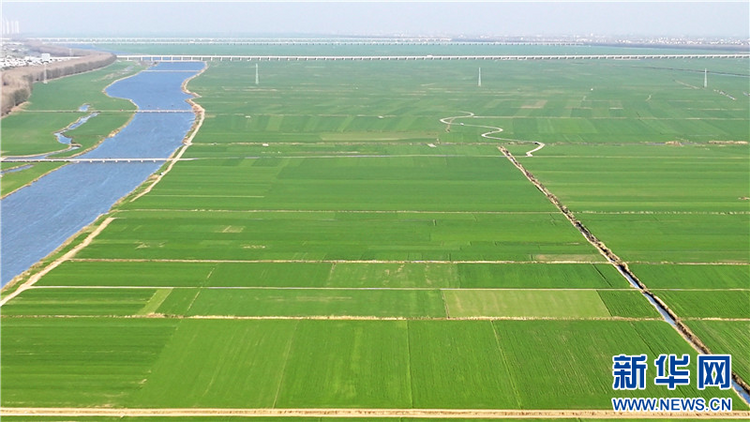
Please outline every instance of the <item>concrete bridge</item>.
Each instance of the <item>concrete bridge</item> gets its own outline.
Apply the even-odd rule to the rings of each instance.
[[[330,56],[264,55],[170,55],[138,54],[118,55],[119,59],[130,61],[177,62],[186,61],[337,61],[440,61],[463,60],[514,61],[523,60],[635,60],[656,59],[735,59],[750,58],[750,53],[724,53],[722,54],[666,54],[592,55],[588,54],[580,55],[398,55],[386,56],[382,55],[368,56]]]
[[[165,110],[159,109],[138,109],[140,110],[130,111],[128,112],[141,113],[193,113],[193,109],[186,109],[180,110],[182,109],[169,110],[163,109]]]
[[[185,158],[177,160],[170,158],[32,158],[14,157],[12,158],[4,158],[0,161],[7,162],[40,163],[38,162],[54,162],[77,163],[132,163],[181,161],[190,161],[194,159],[190,158]]]
[[[455,40],[445,37],[409,37],[389,38],[385,37],[375,38],[348,38],[344,37],[328,38],[286,38],[282,39],[266,38],[170,38],[136,37],[42,37],[33,39],[48,44],[135,44],[178,45],[282,45],[538,45],[571,46],[584,45],[584,43],[575,41],[527,41],[499,40],[495,41],[481,40]]]

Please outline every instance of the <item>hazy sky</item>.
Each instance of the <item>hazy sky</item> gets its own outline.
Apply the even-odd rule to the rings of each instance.
[[[19,21],[21,33],[32,36],[52,35],[65,36],[85,35],[98,36],[210,36],[291,35],[467,35],[602,35],[732,36],[746,39],[750,37],[750,4],[746,1],[724,2],[536,2],[416,2],[408,3],[386,2],[110,2],[101,1],[81,2],[42,2],[2,0],[3,19]]]

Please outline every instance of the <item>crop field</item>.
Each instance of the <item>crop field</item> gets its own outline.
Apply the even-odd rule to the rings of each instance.
[[[442,214],[314,212],[310,213],[290,212],[144,211],[139,210],[118,212],[118,218],[78,256],[85,259],[252,260],[361,260],[518,261],[563,261],[572,259],[587,262],[603,262],[603,258],[572,228],[561,214],[480,214],[474,213]]]
[[[410,150],[400,151],[393,148],[385,155],[362,157],[277,158],[265,156],[255,159],[196,160],[177,166],[172,174],[147,195],[123,207],[141,209],[262,210],[317,210],[430,211],[545,212],[554,211],[553,206],[529,184],[521,174],[495,150],[488,150],[484,156],[470,156],[459,149],[449,156],[421,156]],[[445,202],[442,198],[456,198],[456,202]]]
[[[611,393],[611,373],[597,370],[602,365],[609,368],[613,354],[641,351],[695,353],[666,323],[655,321],[338,321],[283,320],[275,321],[208,320],[154,320],[5,318],[4,348],[18,357],[2,363],[16,370],[4,368],[4,405],[20,406],[30,401],[39,406],[207,407],[314,408],[486,408],[555,409],[564,398],[576,408],[601,408],[600,396]],[[726,396],[732,392],[701,392],[685,386],[658,392],[669,396],[719,394]],[[57,395],[60,385],[75,374],[77,388]],[[553,357],[559,354],[570,356],[568,365],[558,365]],[[549,386],[550,394],[538,395],[539,384]],[[37,351],[32,356],[22,357],[31,347]],[[572,390],[563,388],[568,383],[581,387]],[[44,385],[38,384],[41,376],[50,377]],[[122,389],[111,395],[112,388]]]
[[[613,390],[613,355],[689,354],[694,363],[697,353],[679,327],[686,326],[714,353],[732,353],[734,374],[750,382],[750,260],[750,205],[747,60],[652,60],[540,61],[259,62],[260,84],[255,84],[255,63],[214,61],[187,86],[206,115],[181,159],[118,203],[105,217],[102,231],[78,238],[49,259],[60,258],[39,276],[2,306],[2,407],[218,410],[194,420],[230,420],[227,409],[285,409],[287,416],[260,420],[327,420],[369,408],[401,420],[425,420],[385,411],[526,410],[530,418],[548,411],[611,410],[611,397],[732,397],[734,410],[749,409],[735,390],[697,389],[696,382],[670,390],[649,380],[647,390]],[[276,46],[130,45],[137,52],[237,54],[325,54],[326,46]],[[457,54],[539,54],[578,51],[582,46],[501,46],[493,53],[482,45]],[[629,283],[606,256],[605,247],[647,290],[665,303],[679,324],[670,326],[638,288]],[[336,48],[335,54],[401,54],[390,46]],[[331,409],[327,418],[297,418],[296,410]],[[424,46],[401,47],[404,54],[423,54]],[[94,139],[107,128],[91,125],[86,135]],[[436,54],[454,54],[460,47],[442,46]],[[710,69],[709,88],[702,88],[704,67]],[[586,51],[612,52],[610,47],[592,47]],[[456,421],[467,414],[442,414]]]
[[[750,359],[746,352],[750,346],[747,334],[750,329],[750,323],[747,321],[689,321],[688,326],[707,343],[711,348],[716,350],[716,353],[727,353],[733,355],[733,364],[737,373],[744,379],[750,376]]]
[[[36,285],[62,287],[71,286],[148,287],[265,287],[402,288],[514,288],[518,289],[555,288],[623,289],[628,287],[627,283],[609,264],[576,264],[532,265],[533,263],[498,263],[494,264],[460,263],[298,262],[185,262],[151,261],[100,261],[76,260],[65,262],[39,281]]]
[[[750,319],[750,307],[747,306],[750,302],[750,290],[744,290],[739,291],[733,290],[679,291],[664,291],[654,290],[657,294],[669,303],[674,311],[681,317],[732,318]]]
[[[658,289],[699,289],[703,288],[722,289],[739,289],[748,288],[747,280],[750,279],[750,266],[744,265],[650,265],[634,264],[630,267],[638,274],[640,279],[653,288]]]

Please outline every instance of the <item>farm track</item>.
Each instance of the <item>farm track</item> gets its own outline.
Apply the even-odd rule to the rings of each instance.
[[[330,315],[286,316],[269,315],[253,316],[221,315],[169,315],[153,313],[141,315],[7,315],[0,315],[0,319],[11,319],[15,318],[30,319],[97,319],[101,318],[114,319],[143,319],[204,320],[308,320],[353,321],[535,321],[539,320],[552,321],[661,321],[659,317],[621,317],[617,316],[603,317],[539,317],[529,316],[517,317],[513,316],[493,317],[483,316],[461,317],[418,317],[382,316]]]
[[[665,261],[639,261],[635,260],[630,262],[631,264],[654,265],[685,265],[708,266],[746,266],[750,265],[750,263],[746,262],[687,262]]]
[[[592,214],[615,215],[746,215],[750,214],[750,211],[729,211],[725,212],[711,211],[576,211],[580,214]]]
[[[545,145],[544,143],[540,142],[535,142],[538,146],[538,147],[526,152],[525,155],[528,157],[533,157],[533,153],[542,149]]]
[[[550,260],[540,261],[536,260],[522,261],[500,261],[478,260],[451,261],[449,260],[328,260],[324,259],[318,260],[291,259],[287,260],[279,259],[233,260],[211,259],[150,259],[128,258],[76,258],[69,261],[78,262],[154,262],[177,263],[319,263],[342,264],[607,264],[603,261],[563,260]]]
[[[604,289],[592,288],[479,288],[427,287],[405,287],[401,288],[393,287],[281,287],[259,286],[190,286],[85,286],[65,286],[58,285],[54,286],[33,286],[30,288],[39,289],[190,289],[199,288],[209,290],[213,289],[260,290],[339,290],[347,291],[354,290],[374,290],[378,291],[382,290],[393,291],[433,291],[437,290],[488,291],[524,291],[528,290],[535,291],[598,291],[602,290],[611,291],[632,291],[632,288],[608,288]],[[722,290],[738,290],[742,291],[750,289],[719,289]],[[669,289],[672,290],[693,290],[691,289]]]
[[[415,210],[300,210],[278,209],[242,209],[236,210],[214,209],[158,209],[127,209],[127,211],[162,212],[201,212],[205,211],[227,213],[334,213],[367,214],[436,214],[459,215],[467,214],[502,215],[512,215],[516,214],[521,215],[547,214],[554,213],[553,211],[437,211]],[[173,195],[183,197],[206,197],[203,195]],[[218,195],[215,197],[231,197],[233,196]],[[247,197],[261,197],[259,196],[244,196]],[[172,196],[170,195],[160,195],[163,196]]]
[[[212,209],[188,209],[130,208],[126,211],[134,211],[149,212],[153,211],[162,212],[202,212],[239,213],[306,213],[379,214],[438,214],[459,215],[463,214],[492,215],[533,215],[550,214],[550,211],[436,211],[414,210],[299,210],[263,209],[244,210]],[[654,211],[627,211],[621,212],[599,211],[580,211],[579,214],[614,215],[750,215],[750,211],[710,212]],[[200,195],[154,195],[162,197],[205,197],[228,198],[265,198],[262,196]]]
[[[42,416],[75,417],[91,416],[106,417],[156,417],[160,416],[179,417],[328,417],[355,418],[502,418],[606,418],[629,419],[656,418],[750,418],[750,411],[736,411],[720,413],[700,412],[658,412],[644,413],[634,412],[628,413],[609,410],[532,410],[488,409],[319,409],[279,409],[275,408],[261,409],[213,408],[168,408],[160,409],[118,408],[19,408],[0,408],[0,416]]]

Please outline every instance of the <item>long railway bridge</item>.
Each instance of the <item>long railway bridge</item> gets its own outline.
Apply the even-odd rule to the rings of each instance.
[[[177,159],[169,158],[35,158],[13,157],[0,159],[3,162],[19,162],[28,163],[51,162],[82,163],[115,163],[162,162],[177,161]],[[181,161],[188,161],[193,160],[192,158],[182,158]]]
[[[594,55],[590,54],[568,55],[371,55],[367,56],[319,55],[312,56],[292,55],[170,55],[148,54],[134,54],[118,55],[119,59],[130,61],[176,62],[185,61],[385,61],[389,60],[402,61],[440,61],[463,60],[510,61],[533,60],[630,60],[663,59],[735,59],[750,58],[750,53],[724,53],[720,54],[638,54],[620,55],[604,54]]]

